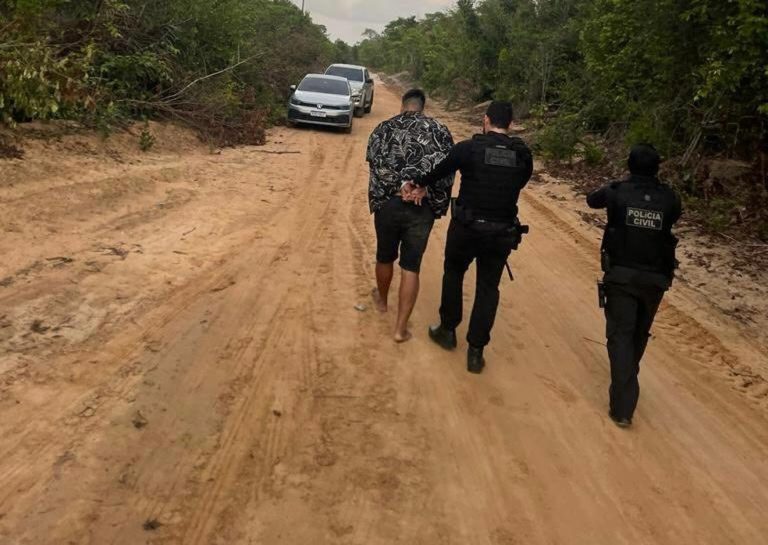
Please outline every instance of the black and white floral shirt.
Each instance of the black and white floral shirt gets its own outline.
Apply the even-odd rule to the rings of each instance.
[[[406,112],[381,123],[370,136],[367,152],[367,160],[370,166],[369,199],[371,213],[375,212],[393,197],[399,195],[403,182],[420,178],[433,170],[447,155],[453,145],[453,139],[449,130],[441,123],[420,113]],[[450,175],[428,188],[428,203],[436,217],[444,216],[448,211],[454,175]]]

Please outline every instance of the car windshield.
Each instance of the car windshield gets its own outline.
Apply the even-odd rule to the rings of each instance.
[[[347,82],[335,79],[315,77],[308,77],[303,80],[298,89],[298,90],[302,91],[322,93],[337,95],[349,95],[349,88]]]
[[[359,68],[355,68],[336,66],[330,66],[326,72],[326,74],[331,75],[343,77],[351,81],[360,82],[364,82],[363,71]]]

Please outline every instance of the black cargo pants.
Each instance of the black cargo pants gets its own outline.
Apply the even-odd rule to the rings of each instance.
[[[611,370],[611,384],[609,390],[611,414],[617,418],[632,418],[638,402],[640,389],[638,377],[640,368],[640,362],[646,350],[653,322],[665,291],[655,286],[641,286],[608,282],[606,286],[606,332]]]
[[[479,348],[485,347],[490,341],[490,333],[493,327],[499,301],[499,284],[508,258],[515,243],[515,237],[507,233],[482,231],[480,226],[466,225],[453,219],[449,226],[446,246],[440,315],[443,327],[453,330],[460,324],[463,318],[463,282],[465,274],[473,261],[477,260],[476,288],[475,299],[470,320],[467,341],[471,346]]]

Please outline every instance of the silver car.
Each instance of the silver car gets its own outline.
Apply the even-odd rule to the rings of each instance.
[[[366,113],[370,113],[372,109],[374,101],[374,82],[367,68],[363,66],[344,64],[333,64],[326,69],[326,75],[331,75],[344,77],[349,80],[352,90],[352,94],[355,105],[355,115],[361,117]]]
[[[292,124],[308,124],[340,127],[351,133],[354,116],[354,106],[352,96],[352,90],[347,79],[341,77],[318,74],[308,74],[298,86],[291,86],[291,95],[288,107],[288,121]]]

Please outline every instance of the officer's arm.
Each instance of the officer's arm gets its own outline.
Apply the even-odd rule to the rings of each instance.
[[[466,142],[462,142],[453,147],[444,160],[439,163],[431,172],[420,178],[413,180],[416,185],[422,187],[432,187],[440,180],[444,179],[452,175],[461,168],[462,165],[465,164],[465,157],[467,153],[468,147],[472,143]]]
[[[682,215],[682,203],[679,194],[675,193],[675,206],[673,210],[672,217],[672,224],[676,223]]]
[[[608,204],[608,192],[611,186],[603,186],[587,195],[587,203],[589,207],[595,209],[599,209],[606,208]]]
[[[532,154],[528,153],[525,159],[525,180],[522,187],[526,186],[532,177],[534,168],[533,159]]]

